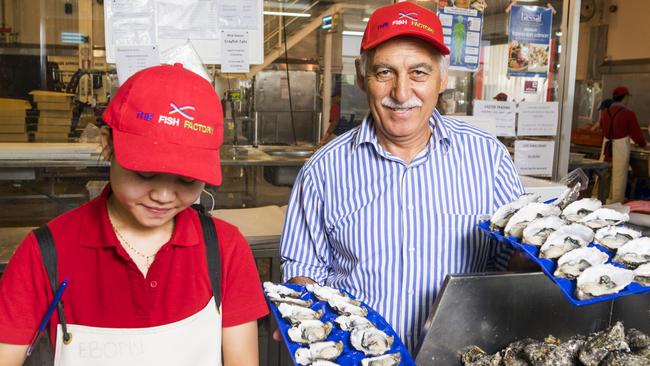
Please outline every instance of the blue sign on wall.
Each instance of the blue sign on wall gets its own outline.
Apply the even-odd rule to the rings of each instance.
[[[521,6],[515,5],[511,7],[509,29],[508,60],[508,76],[539,77],[548,77],[552,18],[552,10],[548,8],[533,6]]]

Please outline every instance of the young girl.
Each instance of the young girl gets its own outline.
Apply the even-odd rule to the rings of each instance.
[[[98,198],[53,220],[36,234],[30,233],[13,256],[0,282],[0,365],[22,365],[28,346],[54,297],[54,288],[65,279],[69,280],[60,305],[51,318],[48,329],[55,351],[55,365],[202,365],[249,365],[258,365],[257,320],[268,313],[252,254],[244,238],[234,226],[207,216],[190,207],[198,198],[206,183],[218,186],[221,182],[219,148],[222,142],[223,118],[219,96],[209,82],[179,65],[148,68],[132,76],[117,92],[102,117],[109,127],[102,127],[101,141],[103,157],[111,162],[110,182]]]

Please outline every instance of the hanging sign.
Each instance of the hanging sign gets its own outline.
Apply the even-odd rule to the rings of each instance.
[[[539,141],[519,140],[515,142],[515,150],[514,157],[515,165],[520,175],[543,176],[552,176],[554,157],[554,141]]]
[[[476,117],[495,120],[495,134],[498,136],[507,136],[511,137],[515,136],[516,111],[517,107],[515,102],[480,100],[475,100],[473,112]]]
[[[480,57],[480,47],[483,18],[483,13],[473,9],[467,9],[455,7],[445,7],[438,13],[443,29],[443,33],[445,45],[450,49],[450,69],[466,71],[474,71],[478,69]]]
[[[523,102],[518,105],[518,121],[517,136],[556,136],[557,130],[559,107],[559,102]]]
[[[507,76],[540,77],[546,78],[549,71],[549,64],[552,18],[552,10],[548,8],[533,6],[525,6],[513,5],[510,12],[509,33],[508,62]]]

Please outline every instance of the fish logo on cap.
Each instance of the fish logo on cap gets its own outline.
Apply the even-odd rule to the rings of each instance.
[[[181,115],[191,121],[195,118],[191,116],[185,112],[183,111],[188,110],[190,110],[195,111],[195,107],[190,105],[179,107],[174,104],[175,103],[170,103],[170,107],[172,107],[172,109],[169,113],[169,115],[177,113]]]
[[[399,12],[399,18],[397,19],[401,19],[406,18],[411,20],[416,21],[418,20],[418,16],[417,12]]]

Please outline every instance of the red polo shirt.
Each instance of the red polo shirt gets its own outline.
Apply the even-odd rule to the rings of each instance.
[[[208,276],[204,242],[198,214],[190,207],[175,217],[175,227],[170,241],[160,249],[145,278],[118,241],[109,222],[106,205],[110,190],[108,186],[98,198],[49,222],[57,249],[59,270],[59,282],[68,277],[69,283],[63,297],[67,323],[97,327],[136,328],[158,326],[181,320],[203,309],[212,296],[211,284]],[[53,296],[34,234],[30,233],[12,257],[0,282],[0,343],[29,344]],[[262,317],[268,314],[253,256],[245,239],[235,226],[214,218],[218,235],[222,267],[222,319],[224,327],[239,325]],[[49,325],[53,343],[59,316],[56,311]]]

